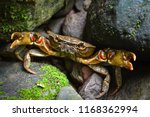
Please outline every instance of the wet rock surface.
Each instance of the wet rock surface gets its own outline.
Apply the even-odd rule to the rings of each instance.
[[[75,13],[74,11],[71,11],[66,17],[63,27],[63,28],[62,30],[64,35],[66,35],[74,37],[79,38],[81,39],[83,35],[83,32],[86,21],[86,18],[87,12],[84,11]]]
[[[23,69],[22,62],[12,61],[5,61],[1,60],[0,63],[0,99],[42,99],[40,100],[47,99],[55,99],[55,97],[60,89],[59,88],[60,85],[60,88],[68,85],[68,81],[67,77],[63,74],[57,69],[56,68],[51,66],[41,67],[46,64],[38,62],[32,62],[32,64],[31,66],[37,74],[35,75],[31,74],[27,72]],[[49,68],[49,71],[46,71],[46,69],[48,70]],[[51,71],[50,72],[50,73],[47,72]]]
[[[56,99],[59,100],[84,100],[82,98],[76,91],[72,86],[68,86],[61,88],[60,92],[58,94]]]
[[[98,97],[101,90],[102,84],[103,79],[102,81],[102,79],[98,74],[94,73],[87,79],[89,80],[86,80],[86,83],[85,81],[82,87],[79,92],[79,93],[83,98],[87,100],[92,100],[97,98],[95,97]]]
[[[149,60],[150,56],[149,57],[150,49],[150,25],[149,21],[150,15],[150,1],[137,0],[139,1],[134,0],[130,1],[126,0],[104,0],[98,1],[100,0],[94,0],[91,5],[88,12],[87,22],[86,31],[86,35],[85,39],[87,38],[91,42],[98,46],[97,47],[101,48],[103,47],[107,48],[108,47],[120,49],[126,49],[132,51],[133,51],[137,54],[137,58],[143,60]]]
[[[52,17],[56,17],[54,18],[58,17],[63,17],[67,15],[73,8],[75,0],[65,0],[64,3],[64,7]]]

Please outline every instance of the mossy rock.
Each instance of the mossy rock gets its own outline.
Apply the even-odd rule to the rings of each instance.
[[[36,75],[31,74],[26,72],[27,71],[22,71],[21,64],[17,62],[8,62],[2,61],[4,62],[0,62],[0,99],[10,99],[29,100],[54,100],[62,87],[70,85],[69,84],[69,82],[65,74],[63,73],[57,68],[51,65],[41,63],[37,63],[33,62],[31,66],[37,73]]]
[[[40,25],[48,20],[58,11],[64,6],[64,0],[27,0],[29,1],[23,0],[2,0],[0,3],[0,21],[1,19],[0,26],[0,39],[7,40],[10,38],[10,34],[15,31],[30,31],[34,29],[36,27]]]
[[[137,54],[137,59],[143,61],[149,61],[150,59],[149,52],[150,54],[150,19],[150,1],[146,0],[93,0],[88,11],[85,35],[85,39],[88,39],[89,42],[92,43],[98,47],[96,48],[109,48],[124,49],[135,52],[136,56]]]
[[[41,80],[39,80],[35,83],[37,84],[31,88],[27,89],[22,89],[18,91],[19,95],[19,99],[34,99],[32,100],[39,99],[43,99],[48,100],[55,99],[57,95],[61,88],[62,87],[69,85],[69,83],[67,79],[66,75],[59,71],[56,67],[49,65],[45,65],[40,68],[41,73],[42,72],[43,72],[45,73],[41,75]]]

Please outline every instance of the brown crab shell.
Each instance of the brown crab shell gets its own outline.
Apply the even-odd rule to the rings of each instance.
[[[85,58],[91,56],[93,54],[96,47],[93,45],[86,42],[80,40],[76,38],[67,36],[63,36],[61,35],[55,34],[52,32],[48,31],[49,36],[48,40],[49,39],[51,47],[55,50],[63,53],[64,54],[73,54],[78,57],[82,57]],[[84,46],[83,48],[81,47]]]

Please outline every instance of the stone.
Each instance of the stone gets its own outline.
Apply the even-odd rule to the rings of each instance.
[[[16,59],[16,57],[14,53],[15,51],[15,47],[14,49],[10,49],[10,45],[12,45],[10,43],[8,44],[3,43],[1,47],[0,45],[0,56],[3,57],[11,59]]]
[[[74,5],[75,0],[65,0],[64,6],[60,11],[56,13],[53,17],[57,18],[60,17],[58,18],[66,16],[72,9]]]
[[[53,19],[51,19],[48,23],[48,29],[57,34],[60,34],[61,32],[62,26],[64,22],[65,18],[63,17],[59,18],[55,19],[57,18]]]
[[[83,9],[83,4],[84,0],[76,0],[75,4],[75,8],[79,11],[82,11]]]
[[[66,17],[62,30],[63,34],[66,35],[74,37],[81,39],[82,39],[83,31],[85,26],[86,20],[86,18],[87,12],[83,11],[75,13],[74,11],[71,11]]]
[[[45,64],[43,61],[42,63],[38,62],[32,62],[31,67],[37,74],[36,75],[28,73],[28,72],[23,69],[23,67],[22,62],[13,61],[11,60],[7,61],[1,60],[0,63],[0,99],[17,99],[30,100],[28,99],[35,100],[48,100],[55,99],[61,87],[68,86],[69,84],[69,82],[65,74],[63,74],[60,70],[55,67],[51,65]]]
[[[4,41],[8,41],[9,38],[10,40],[10,34],[15,31],[31,31],[36,27],[47,21],[58,11],[64,6],[64,1],[66,0],[34,0],[30,1],[20,0],[2,0],[0,3],[0,21],[1,19],[0,26],[0,39]]]
[[[149,21],[150,17],[150,1],[146,0],[100,0],[102,1],[97,0],[93,0],[92,4],[91,4],[89,9],[88,12],[85,35],[85,39],[94,44],[99,48],[105,48],[110,47],[108,48],[124,49],[135,52],[138,60],[145,61],[150,59],[149,52],[150,54],[150,25]]]
[[[61,88],[60,92],[58,94],[56,99],[59,100],[82,100],[82,98],[76,91],[72,86],[68,86]]]
[[[80,11],[84,10],[87,11],[92,1],[93,0],[76,0],[75,4],[75,8],[79,11]]]
[[[90,5],[92,1],[93,0],[84,0],[83,4],[84,10],[88,11],[86,10],[88,10]]]
[[[90,78],[86,81],[84,83],[79,92],[79,93],[82,97],[83,99],[88,100],[92,100],[96,99],[96,96],[97,98],[101,90],[102,84],[102,80],[103,82],[102,76],[101,78],[98,74],[94,73],[93,73]]]

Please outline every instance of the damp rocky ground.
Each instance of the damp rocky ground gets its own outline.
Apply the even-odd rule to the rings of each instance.
[[[149,55],[150,51],[149,46],[150,42],[149,38],[150,34],[150,26],[149,22],[150,14],[150,2],[141,0],[137,1],[111,0],[100,1],[98,0],[57,0],[57,3],[53,0],[48,1],[46,0],[31,1],[17,0],[3,1],[0,4],[0,26],[0,93],[0,99],[18,99],[57,100],[87,100],[106,99],[110,100],[114,99],[116,100],[135,99],[139,100],[150,99],[150,75],[149,71],[150,67]],[[10,49],[11,42],[10,37],[11,33],[18,31],[35,31],[40,33],[46,37],[46,30],[50,30],[58,34],[72,36],[88,42],[96,46],[97,49],[109,48],[124,49],[134,52],[137,56],[137,61],[133,63],[134,65],[134,71],[129,71],[122,68],[122,85],[119,91],[114,95],[110,94],[116,89],[116,84],[113,71],[114,68],[110,66],[104,66],[108,69],[111,79],[109,89],[107,93],[100,98],[97,98],[102,88],[104,77],[87,66],[72,61],[64,58],[51,57],[39,58],[33,57],[32,59],[31,68],[38,73],[36,75],[28,73],[23,67],[23,62],[17,59],[14,53],[16,48],[14,49]],[[30,48],[28,46],[26,50],[22,53],[22,57]]]

